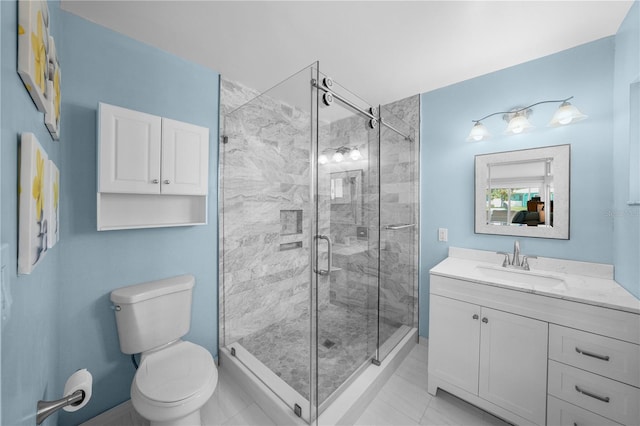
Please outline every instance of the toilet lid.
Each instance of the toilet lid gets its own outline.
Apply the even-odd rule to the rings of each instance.
[[[189,342],[180,342],[167,348],[146,356],[136,372],[135,381],[139,390],[145,397],[158,402],[176,402],[190,397],[198,392],[208,384],[215,373],[215,367],[213,359],[210,353],[202,347]]]

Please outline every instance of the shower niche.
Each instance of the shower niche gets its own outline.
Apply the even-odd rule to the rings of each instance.
[[[301,240],[303,223],[302,219],[303,215],[303,211],[299,209],[300,210],[280,210],[280,221],[281,227],[280,236],[281,240],[280,247],[280,251],[302,248],[303,244]]]
[[[220,345],[222,356],[231,356],[269,390],[291,413],[309,423],[322,424],[322,414],[329,415],[336,399],[348,394],[344,390],[369,368],[376,368],[417,326],[417,226],[395,231],[385,225],[418,222],[418,141],[416,130],[393,113],[407,110],[406,106],[372,106],[322,74],[316,62],[262,94],[228,81],[222,81],[221,102],[225,113],[221,120],[225,144],[220,145],[220,310]],[[249,95],[245,104],[224,104],[238,99],[241,92]]]

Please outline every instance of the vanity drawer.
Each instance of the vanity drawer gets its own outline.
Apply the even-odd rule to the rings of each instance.
[[[620,426],[620,424],[591,412],[585,409],[556,398],[552,396],[548,396],[547,413],[547,426]]]
[[[570,366],[549,360],[548,371],[548,393],[558,398],[625,425],[640,425],[640,389]]]
[[[630,343],[566,327],[550,324],[549,333],[549,358],[567,364],[638,387],[640,386],[640,345]]]

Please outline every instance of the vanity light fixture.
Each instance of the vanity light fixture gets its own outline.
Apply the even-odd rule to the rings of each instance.
[[[523,110],[518,110],[517,112],[505,114],[503,115],[503,119],[509,123],[505,131],[505,134],[516,134],[525,133],[531,131],[535,127],[528,121],[528,117],[531,113],[531,109],[527,109]]]
[[[562,103],[550,121],[549,126],[556,127],[581,121],[589,116],[583,114],[574,106],[568,102],[573,96],[568,98],[560,100],[547,100],[538,102],[522,108],[516,108],[510,111],[504,111],[492,113],[478,120],[472,120],[474,125],[466,140],[469,141],[479,141],[488,139],[491,135],[482,122],[484,120],[495,115],[502,115],[504,120],[509,122],[504,134],[518,134],[527,132],[532,130],[535,127],[529,122],[528,118],[532,113],[532,107],[546,103]]]
[[[337,163],[344,161],[347,154],[349,159],[356,161],[364,158],[359,150],[358,146],[341,146],[336,148],[326,148],[323,153],[318,156],[318,163],[322,165],[329,163],[329,156],[324,152],[333,151],[335,152],[331,155],[331,161]]]
[[[479,141],[488,139],[490,136],[488,129],[480,121],[476,121],[474,125],[468,137],[467,136],[467,141]]]
[[[356,147],[354,147],[349,154],[350,159],[356,161],[362,159],[363,157],[358,148]]]
[[[589,116],[583,114],[574,106],[565,99],[561,105],[556,111],[552,119],[548,125],[552,127],[556,127],[572,123],[583,120]]]

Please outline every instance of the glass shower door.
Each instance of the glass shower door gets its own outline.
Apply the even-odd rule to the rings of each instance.
[[[378,254],[379,223],[378,208],[378,126],[366,112],[370,106],[337,83],[320,74],[317,84],[318,107],[317,182],[316,266],[317,286],[315,305],[317,323],[315,328],[316,340],[317,405],[319,415],[360,370],[370,364],[369,360],[375,355],[377,342]]]

